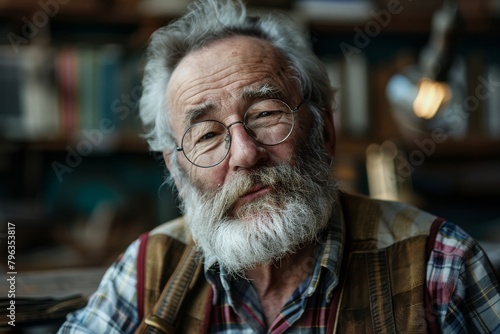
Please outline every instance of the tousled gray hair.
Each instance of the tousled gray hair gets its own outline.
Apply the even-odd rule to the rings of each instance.
[[[143,92],[140,102],[140,116],[147,132],[145,136],[152,151],[161,151],[174,152],[176,145],[175,138],[169,123],[165,97],[170,78],[178,63],[188,54],[201,48],[214,41],[237,35],[253,36],[270,42],[288,61],[288,65],[292,70],[299,85],[300,91],[314,117],[315,123],[312,136],[322,143],[322,112],[329,112],[333,101],[333,94],[326,71],[322,63],[313,53],[306,37],[289,18],[284,15],[276,13],[255,17],[248,16],[244,4],[239,0],[199,0],[189,6],[187,14],[176,21],[159,29],[152,35],[146,55],[146,62],[143,80]],[[177,155],[172,153],[170,162],[177,168]]]

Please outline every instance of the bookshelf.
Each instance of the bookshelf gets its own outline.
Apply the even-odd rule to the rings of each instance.
[[[164,172],[160,158],[148,152],[147,144],[137,135],[141,132],[137,111],[140,88],[142,53],[150,34],[157,28],[176,17],[177,13],[141,9],[146,0],[2,0],[0,4],[0,191],[0,246],[6,222],[16,223],[16,261],[21,287],[33,287],[44,294],[74,291],[95,288],[103,271],[140,233],[178,215],[174,191],[163,184]],[[339,107],[335,116],[338,135],[337,172],[345,188],[364,193],[369,192],[365,160],[367,148],[391,139],[407,156],[411,162],[414,200],[421,207],[463,225],[470,233],[488,243],[493,254],[498,251],[500,181],[500,137],[494,124],[497,105],[484,101],[465,119],[466,131],[430,145],[428,135],[415,136],[402,129],[394,117],[384,89],[392,76],[406,66],[415,63],[419,51],[427,42],[433,12],[443,1],[399,1],[401,11],[394,0],[349,1],[366,12],[335,18],[307,16],[296,6],[300,2],[313,2],[317,0],[248,1],[254,9],[285,9],[311,31],[311,40],[318,55],[323,58],[340,90],[338,95]],[[464,35],[457,53],[463,58],[467,75],[467,96],[474,96],[478,76],[494,72],[500,58],[499,20],[486,1],[460,1],[465,16]],[[378,20],[369,11],[393,10],[387,23]],[[345,52],[354,51],[352,61],[347,63]],[[357,49],[340,48],[347,44]]]
[[[455,55],[457,64],[453,67],[454,75],[463,77],[462,90],[451,107],[458,109],[448,117],[452,125],[447,128],[441,122],[431,126],[429,131],[415,132],[401,126],[394,116],[394,112],[386,94],[386,87],[391,78],[409,65],[417,63],[420,51],[428,42],[433,12],[442,5],[442,1],[398,2],[402,10],[382,18],[376,18],[380,11],[387,12],[390,1],[376,1],[374,10],[366,15],[367,19],[348,22],[308,19],[307,24],[310,28],[314,48],[338,79],[340,105],[337,116],[338,146],[338,173],[348,186],[362,192],[369,192],[365,167],[366,149],[373,143],[381,144],[386,141],[396,144],[410,162],[412,187],[414,204],[459,224],[475,237],[488,239],[495,243],[499,242],[494,232],[495,226],[500,226],[500,211],[497,204],[500,197],[500,138],[499,125],[500,77],[498,73],[500,66],[500,23],[498,10],[494,11],[492,1],[459,1],[460,10],[463,15],[462,32]],[[368,106],[364,111],[364,118],[369,120],[369,125],[360,133],[353,132],[349,117],[352,117],[349,102],[356,98],[368,101]],[[366,71],[356,78],[347,76],[351,60],[346,58],[360,54],[364,59]],[[432,130],[442,129],[445,140],[432,141]],[[369,89],[347,90],[343,87],[359,87],[365,85]],[[334,7],[337,1],[327,1]],[[354,80],[358,83],[348,83]]]
[[[168,15],[156,16],[146,14],[139,9],[140,1],[5,0],[0,2],[0,98],[4,101],[0,116],[0,239],[6,222],[14,222],[17,228],[17,261],[19,270],[38,270],[82,266],[107,266],[132,241],[141,233],[178,215],[177,204],[173,190],[162,185],[165,175],[160,159],[148,152],[147,144],[139,135],[142,131],[136,105],[141,94],[141,79],[142,53],[150,34],[172,18]]]
[[[160,186],[164,177],[160,162],[147,153],[147,146],[138,136],[140,129],[136,105],[140,90],[142,52],[151,32],[176,17],[177,13],[141,11],[141,5],[146,1],[132,0],[83,1],[49,0],[41,3],[55,5],[47,7],[34,0],[5,0],[0,2],[0,69],[10,77],[0,80],[2,101],[18,94],[18,99],[0,114],[0,125],[3,134],[0,138],[0,175],[5,180],[0,187],[1,206],[19,207],[9,219],[26,219],[20,212],[27,208],[39,213],[25,225],[41,227],[79,226],[78,220],[91,217],[100,200],[82,200],[87,192],[93,195],[100,191],[109,196],[99,199],[119,202],[122,208],[115,212],[117,218],[131,201],[122,194],[141,188],[140,196],[155,213],[141,223],[144,229],[177,215],[173,191]],[[299,3],[327,2],[335,7],[337,1],[307,0],[279,1],[249,1],[253,9],[285,9],[309,30],[314,49],[329,67],[339,87],[339,108],[335,115],[338,135],[337,172],[348,189],[368,193],[365,161],[367,148],[372,144],[392,140],[408,155],[421,149],[415,141],[427,138],[410,135],[395,121],[385,90],[390,78],[404,67],[416,62],[419,52],[428,40],[433,12],[442,5],[442,1],[351,1],[361,8],[371,8],[364,13],[364,18],[354,17],[341,19],[309,16],[298,7]],[[500,215],[491,198],[500,198],[500,184],[495,172],[500,159],[500,137],[492,133],[486,117],[496,109],[482,100],[479,111],[472,113],[467,131],[460,137],[451,137],[437,146],[412,173],[414,189],[424,201],[419,203],[427,209],[466,223],[473,214],[462,215],[461,208],[470,202],[473,212],[484,211],[480,221],[499,219]],[[457,53],[467,66],[469,94],[477,84],[472,80],[480,74],[487,75],[492,67],[500,66],[499,17],[486,0],[476,1],[459,0],[464,16],[464,31]],[[486,195],[480,197],[486,181],[444,191],[436,181],[444,172],[458,180],[479,173],[490,179]],[[78,152],[80,144],[82,163],[63,174],[63,183],[54,171],[54,161],[64,164],[71,150]],[[346,43],[357,49],[353,63],[346,62]],[[29,87],[31,94],[26,98],[22,89],[15,91],[14,86]],[[61,236],[55,232],[48,239],[53,243],[61,242]],[[72,187],[80,191],[78,199],[72,202]],[[12,45],[12,34],[17,35],[18,53]],[[144,175],[148,176],[145,187],[138,186]],[[381,11],[389,11],[390,17],[380,18]],[[134,214],[120,220],[133,221]],[[28,25],[38,23],[30,33]],[[26,246],[34,239],[26,237]],[[464,163],[470,168],[456,168]],[[453,200],[461,205],[453,207]]]
[[[0,4],[0,99],[3,104],[0,115],[0,245],[6,221],[16,223],[17,270],[24,273],[23,287],[35,286],[45,293],[52,292],[41,280],[69,283],[87,273],[89,292],[95,287],[103,271],[129,243],[142,232],[178,215],[174,190],[162,185],[164,173],[160,157],[148,152],[147,144],[137,135],[141,132],[137,111],[140,88],[142,52],[151,33],[177,16],[177,12],[143,11],[140,7],[148,0],[2,0]],[[336,172],[345,189],[369,194],[366,165],[367,148],[390,140],[407,156],[411,166],[412,195],[409,199],[423,208],[456,222],[487,245],[488,254],[496,254],[493,264],[500,269],[498,241],[500,221],[500,140],[498,120],[500,113],[500,86],[489,101],[479,101],[478,107],[465,118],[466,130],[443,141],[429,142],[429,134],[416,135],[403,129],[394,117],[386,93],[386,87],[392,76],[417,60],[419,52],[428,40],[433,12],[442,5],[442,1],[343,0],[250,0],[251,9],[285,9],[310,31],[313,47],[326,64],[339,91],[337,95],[338,107],[335,116],[338,139],[337,143]],[[474,96],[478,76],[497,72],[500,65],[500,14],[491,7],[493,2],[485,0],[459,0],[464,17],[464,33],[457,52],[465,65],[467,96]],[[308,14],[297,6],[317,3],[333,6],[319,17]],[[365,11],[339,17],[328,17],[339,3]],[[64,271],[66,267],[79,267],[70,276]],[[385,20],[379,16],[382,11],[390,11]],[[354,57],[348,62],[346,52]]]

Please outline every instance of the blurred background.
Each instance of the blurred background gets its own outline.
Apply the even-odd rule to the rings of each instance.
[[[141,0],[1,0],[0,5],[0,245],[5,245],[8,221],[16,226],[16,264],[19,271],[108,265],[139,234],[179,215],[174,189],[162,184],[166,175],[164,164],[157,154],[149,152],[142,138],[137,105],[141,92],[143,53],[151,32],[181,15],[189,1]],[[311,44],[327,66],[333,84],[337,89],[335,115],[338,139],[337,172],[345,189],[381,198],[405,201],[455,222],[481,241],[498,269],[500,234],[500,0],[419,1],[403,0],[257,0],[247,2],[252,11],[283,10],[310,32]],[[8,247],[0,248],[3,259]]]

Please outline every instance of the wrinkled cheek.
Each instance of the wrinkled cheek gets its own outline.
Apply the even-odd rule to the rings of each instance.
[[[284,162],[291,167],[295,167],[297,159],[299,143],[297,143],[297,139],[293,139],[284,149],[283,152],[283,162]]]
[[[218,187],[218,179],[215,167],[209,169],[196,167],[194,166],[192,167],[188,167],[188,172],[186,173],[186,177],[187,181],[191,183],[196,189],[202,193],[205,193],[209,191],[212,191]]]

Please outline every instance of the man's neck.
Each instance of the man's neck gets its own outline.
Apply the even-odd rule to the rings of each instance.
[[[307,245],[296,252],[276,262],[258,266],[246,272],[246,276],[255,288],[259,296],[262,309],[266,319],[267,326],[269,327],[293,292],[304,280],[312,274],[314,263],[314,252],[316,244],[312,243]]]

